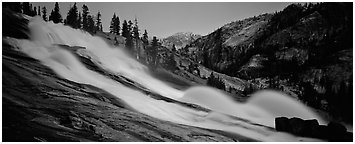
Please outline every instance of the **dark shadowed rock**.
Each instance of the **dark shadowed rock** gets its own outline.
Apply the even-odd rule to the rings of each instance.
[[[297,135],[307,137],[318,138],[327,140],[332,141],[342,142],[343,141],[352,141],[353,134],[351,132],[347,132],[346,127],[341,124],[333,122],[331,122],[327,125],[319,125],[318,121],[315,119],[307,120],[303,120],[299,118],[294,117],[294,118],[289,119],[285,117],[279,117],[275,118],[275,127],[277,131],[282,131],[291,133]]]
[[[292,118],[289,121],[289,123],[291,127],[290,126],[290,131],[288,132],[298,135],[303,135],[302,132],[304,131],[305,127],[304,128],[305,124],[304,120],[303,120],[299,118],[294,118],[296,117]]]
[[[290,129],[289,119],[285,117],[278,117],[276,118],[275,119],[275,127],[277,131],[283,131],[288,132]]]
[[[343,139],[345,136],[347,131],[345,127],[345,126],[342,125],[338,123],[332,122],[330,122],[327,127],[328,127],[328,129],[332,134],[329,135],[329,140],[332,141],[343,141]]]
[[[305,120],[304,125],[304,129],[302,130],[305,130],[301,133],[304,134],[306,136],[315,137],[315,134],[316,130],[319,126],[319,124],[317,120],[315,119],[311,119],[313,120]]]

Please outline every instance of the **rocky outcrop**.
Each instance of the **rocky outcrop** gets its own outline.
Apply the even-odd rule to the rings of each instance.
[[[352,122],[352,37],[352,5],[349,3],[320,3],[303,5],[295,4],[290,5],[283,10],[272,15],[267,14],[231,23],[224,26],[206,36],[202,37],[191,44],[191,47],[185,48],[191,51],[190,54],[191,59],[215,71],[253,82],[257,85],[264,83],[259,89],[270,88],[280,90],[305,102],[307,105],[330,112],[337,119],[346,120]]]
[[[201,141],[255,141],[252,139],[220,131],[210,130],[177,124],[153,118],[138,112],[129,107],[125,102],[110,94],[105,91],[90,85],[81,84],[61,78],[48,68],[35,59],[31,58],[5,43],[3,43],[2,58],[3,71],[2,112],[2,122],[3,141],[112,141],[122,141],[126,142],[131,141]],[[136,83],[123,77],[115,77],[109,73],[102,71],[86,58],[78,56],[87,67],[129,87],[142,91],[146,91],[153,98],[175,103],[176,101],[168,99],[148,91]],[[83,49],[83,47],[72,47],[60,45],[73,53],[78,50]],[[183,103],[178,103],[192,108],[203,110],[202,108],[194,105]]]
[[[184,47],[197,39],[201,37],[201,35],[196,34],[189,32],[178,32],[180,33],[176,33],[168,37],[163,39],[162,44],[164,46],[170,49],[170,48],[174,47],[172,46],[174,45],[176,49],[179,49]]]
[[[325,126],[326,125],[319,125],[318,121],[315,119],[307,120],[303,120],[299,118],[294,117],[289,119],[285,117],[277,117],[275,120],[275,127],[277,131],[279,131],[288,132],[297,135],[306,137],[310,137],[324,139],[335,142],[346,141],[351,142],[349,141],[353,141],[353,136],[352,132],[347,132],[346,128],[342,125],[338,123],[332,122]]]

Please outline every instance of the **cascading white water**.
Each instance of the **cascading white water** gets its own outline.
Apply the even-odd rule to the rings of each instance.
[[[18,46],[21,51],[36,59],[40,60],[43,64],[49,67],[62,77],[80,83],[89,84],[105,90],[123,100],[132,107],[138,111],[156,118],[182,124],[237,133],[252,138],[263,141],[296,141],[300,139],[287,134],[275,132],[265,127],[252,124],[257,123],[267,126],[273,127],[273,121],[276,116],[284,116],[291,117],[295,116],[303,118],[316,118],[322,122],[324,121],[302,104],[275,92],[260,92],[255,94],[248,102],[243,104],[235,102],[222,93],[214,89],[205,87],[195,87],[185,91],[177,90],[154,78],[146,72],[146,67],[128,56],[119,48],[109,46],[101,38],[92,36],[80,30],[76,30],[61,24],[54,24],[50,22],[44,22],[38,16],[30,19],[29,27],[31,31],[31,40],[20,40],[9,38],[5,39]],[[72,46],[86,47],[78,52],[82,56],[89,57],[98,66],[112,73],[125,76],[132,80],[161,95],[167,97],[184,102],[193,103],[212,109],[209,113],[193,109],[176,104],[154,99],[139,91],[134,90],[102,75],[93,71],[87,69],[75,56],[68,51],[61,48],[58,44],[62,44]],[[251,122],[248,122],[232,118],[235,117],[241,118]]]

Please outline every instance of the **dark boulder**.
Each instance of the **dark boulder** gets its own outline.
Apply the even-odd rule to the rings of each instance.
[[[306,120],[294,117],[289,119],[285,117],[278,117],[276,118],[275,119],[275,128],[277,131],[281,131],[286,132],[300,136],[307,137],[318,138],[330,141],[342,142],[347,141],[352,141],[353,137],[353,135],[351,132],[347,132],[346,127],[341,124],[333,122],[331,122],[327,125],[319,125],[318,121],[316,119]]]
[[[277,117],[275,120],[275,127],[277,131],[282,131],[289,132],[290,127],[289,120],[288,118],[284,117]]]
[[[302,133],[306,136],[315,137],[317,128],[319,127],[319,124],[317,120],[316,119],[313,119],[309,120],[305,120],[304,124],[304,128]]]
[[[347,131],[345,127],[345,126],[342,125],[338,123],[332,122],[330,122],[327,127],[328,127],[328,130],[332,133],[329,136],[329,141],[343,141],[344,136],[346,135]]]
[[[298,135],[305,135],[301,132],[303,132],[305,128],[304,126],[305,126],[304,122],[305,124],[304,120],[300,119],[301,118],[297,118],[293,117],[295,118],[291,118],[289,121],[291,128],[290,126],[290,131],[288,132]]]

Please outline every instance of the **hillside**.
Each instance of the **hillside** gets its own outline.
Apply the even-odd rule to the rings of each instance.
[[[3,108],[2,117],[2,121],[3,141],[74,141],[136,141],[239,141],[256,141],[250,138],[217,130],[213,130],[184,125],[158,119],[139,112],[130,106],[123,100],[105,90],[89,84],[80,83],[66,79],[57,73],[41,61],[33,58],[22,52],[20,46],[16,43],[17,39],[20,41],[29,41],[29,35],[28,20],[24,19],[22,15],[18,15],[8,10],[3,10],[3,17],[12,23],[5,22],[3,26],[6,28],[12,27],[13,32],[7,31],[3,33],[2,54],[2,63],[3,67],[2,76],[3,80],[2,103]],[[86,68],[105,77],[112,79],[118,84],[131,89],[140,93],[144,93],[153,100],[172,104],[176,104],[193,109],[204,111],[208,110],[192,104],[188,104],[164,97],[149,90],[138,83],[122,75],[118,75],[111,72],[107,71],[95,64],[90,57],[80,52],[88,49],[86,47],[72,46],[60,44],[50,45],[56,49],[64,49],[71,54],[75,55]],[[63,62],[67,60],[59,60],[62,57],[58,57],[57,61]]]
[[[309,105],[329,112],[336,117],[351,121],[352,117],[352,33],[352,3],[320,3],[303,5],[294,4],[290,5],[283,10],[273,14],[266,14],[227,24],[208,35],[202,37],[191,43],[191,46],[186,47],[182,50],[182,54],[203,65],[216,71],[250,81],[259,86],[258,89],[269,88],[281,90],[304,101]]]
[[[195,34],[194,34],[191,32],[178,32],[180,33],[176,33],[168,37],[163,39],[162,45],[166,47],[171,48],[174,44],[176,49],[180,49],[180,48],[184,47],[197,39],[201,37],[201,35]]]

